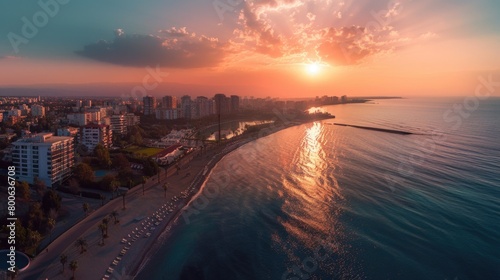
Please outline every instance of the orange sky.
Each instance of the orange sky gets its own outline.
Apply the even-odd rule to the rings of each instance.
[[[493,75],[494,80],[500,80],[500,35],[490,26],[497,23],[486,12],[496,2],[484,1],[477,5],[469,3],[456,4],[449,1],[430,2],[390,1],[378,6],[372,3],[366,6],[356,4],[367,1],[318,1],[270,0],[258,2],[245,2],[217,19],[218,12],[185,22],[177,18],[166,27],[164,23],[155,21],[136,28],[136,33],[129,34],[127,30],[115,29],[115,38],[109,35],[104,38],[83,34],[76,39],[86,44],[71,42],[57,44],[57,30],[64,24],[71,24],[84,30],[96,28],[69,17],[59,20],[40,29],[39,35],[26,44],[20,44],[18,52],[0,50],[0,86],[26,86],[44,84],[139,83],[148,75],[147,66],[161,65],[161,71],[169,74],[160,81],[167,83],[206,85],[211,88],[244,96],[308,97],[324,94],[329,95],[462,95],[472,94],[481,76]],[[179,14],[194,8],[187,4],[179,4]],[[127,21],[110,18],[115,26],[127,26]],[[12,26],[23,26],[13,18],[12,23],[2,19]],[[106,48],[96,43],[100,39],[106,40]],[[133,51],[119,51],[128,47]]]

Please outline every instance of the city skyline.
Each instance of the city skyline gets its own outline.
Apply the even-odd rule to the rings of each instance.
[[[222,0],[181,3],[120,1],[120,6],[113,2],[103,3],[96,1],[79,2],[50,0],[30,3],[0,3],[3,22],[0,31],[4,36],[0,43],[0,87],[58,86],[59,90],[80,88],[90,94],[97,91],[91,85],[104,84],[108,87],[119,87],[121,92],[131,92],[136,84],[141,85],[146,80],[151,86],[146,95],[162,95],[157,92],[167,88],[174,95],[207,95],[221,92],[243,96],[303,98],[326,95],[370,96],[378,95],[416,96],[423,95],[467,95],[473,92],[478,82],[477,77],[486,73],[493,75],[493,82],[499,71],[499,61],[496,51],[500,46],[499,34],[495,28],[499,21],[495,14],[499,7],[495,1],[466,2],[446,1],[431,2],[391,1],[373,3],[369,1],[237,1],[227,2]],[[196,19],[190,16],[196,12]]]

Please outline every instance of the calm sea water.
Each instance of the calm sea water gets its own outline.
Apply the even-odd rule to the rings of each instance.
[[[385,279],[500,279],[500,124],[500,99],[491,98],[480,102],[477,110],[466,110],[460,115],[449,110],[464,100],[458,99],[417,99],[381,100],[369,103],[325,107],[338,118],[290,128],[248,144],[225,157],[213,171],[206,185],[206,195],[190,208],[196,210],[180,220],[155,256],[136,279]],[[333,121],[411,131],[415,135],[402,135],[330,125]]]

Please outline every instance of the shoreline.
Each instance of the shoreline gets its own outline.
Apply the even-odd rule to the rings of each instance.
[[[177,225],[177,222],[185,209],[190,206],[193,201],[199,196],[211,175],[214,169],[222,159],[236,150],[256,140],[273,134],[288,128],[316,121],[321,121],[327,119],[322,119],[318,120],[309,120],[301,122],[291,122],[287,125],[273,129],[270,134],[259,135],[260,131],[254,132],[245,139],[235,139],[236,144],[232,143],[226,143],[227,147],[222,146],[217,148],[222,148],[222,151],[212,156],[212,158],[206,165],[207,169],[199,171],[188,188],[194,188],[194,191],[189,194],[182,202],[183,205],[174,212],[172,217],[168,220],[159,233],[154,236],[154,240],[147,245],[142,251],[140,257],[136,259],[129,274],[135,279],[139,275],[149,262],[157,253],[160,248],[160,246],[168,242],[168,238],[171,233],[172,228]],[[171,228],[167,231],[164,230],[169,227]],[[201,175],[202,180],[198,180]],[[154,249],[154,245],[159,245]],[[215,161],[214,158],[218,158]],[[230,148],[225,151],[228,147]]]
[[[202,191],[215,166],[227,155],[239,148],[256,140],[294,126],[330,119],[321,117],[288,121],[281,123],[262,126],[232,138],[220,145],[211,145],[203,150],[197,150],[183,158],[180,164],[181,168],[177,173],[175,168],[170,168],[157,177],[150,178],[145,185],[145,194],[140,184],[131,189],[127,195],[126,206],[124,200],[122,207],[122,199],[115,199],[104,205],[67,230],[51,243],[51,250],[42,253],[32,260],[32,266],[18,275],[18,279],[50,279],[55,280],[66,279],[70,272],[67,268],[64,273],[59,259],[62,254],[66,255],[69,260],[77,260],[80,267],[76,274],[78,278],[87,279],[99,279],[103,278],[120,279],[127,277],[134,280],[154,256],[170,236],[172,227],[178,224],[180,217]],[[118,211],[120,223],[109,225],[110,234],[105,240],[105,245],[101,245],[101,232],[96,229],[102,219],[108,216],[113,211]],[[88,241],[87,251],[82,252],[73,245],[78,238],[82,238]],[[166,183],[170,184],[166,191],[161,187]],[[167,207],[173,211],[166,211]],[[126,239],[124,244],[121,239]],[[145,234],[150,231],[150,235]]]

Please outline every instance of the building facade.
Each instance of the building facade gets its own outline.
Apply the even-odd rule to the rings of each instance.
[[[156,98],[152,96],[146,96],[144,97],[143,98],[143,109],[144,115],[153,115],[155,114],[156,104]]]
[[[162,99],[161,107],[167,109],[177,108],[177,97],[173,96],[164,96]]]
[[[44,117],[45,115],[45,107],[44,107],[40,105],[33,105],[31,108],[31,112],[32,116],[37,117]]]
[[[79,143],[86,146],[89,151],[93,151],[98,144],[102,144],[105,148],[110,148],[112,144],[112,131],[110,125],[94,124],[90,124],[80,128],[80,139]]]
[[[16,167],[16,179],[20,181],[25,181],[33,185],[35,177],[41,180],[49,187],[52,187],[54,184],[63,182],[66,179],[71,176],[72,167],[74,166],[74,146],[72,137],[63,137],[55,136],[51,133],[41,133],[30,137],[21,139],[13,143],[12,161]]]

